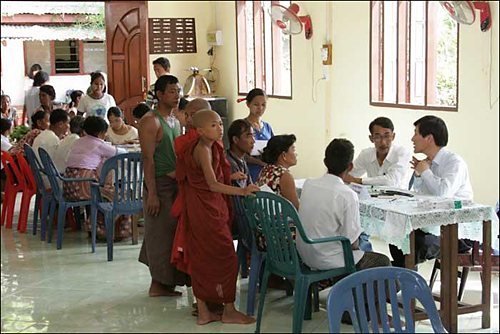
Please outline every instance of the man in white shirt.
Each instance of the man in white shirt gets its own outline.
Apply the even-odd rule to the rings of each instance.
[[[434,116],[425,116],[414,122],[415,132],[412,138],[415,153],[423,153],[427,158],[421,161],[413,157],[411,163],[412,167],[415,171],[413,185],[415,192],[441,197],[473,200],[473,192],[469,177],[467,164],[461,157],[445,148],[448,142],[448,133],[446,125],[442,119]],[[440,238],[420,230],[415,230],[415,263],[419,263],[438,257],[440,252]],[[404,266],[404,256],[400,250],[391,245],[390,248],[394,266]],[[465,252],[469,250],[471,245],[467,240],[459,240],[459,252]]]
[[[326,149],[324,162],[329,172],[318,179],[308,179],[305,183],[302,191],[299,215],[307,235],[313,239],[328,237],[343,236],[350,240],[352,247],[357,270],[383,266],[390,266],[390,260],[386,255],[370,252],[364,252],[359,249],[359,237],[362,232],[359,213],[359,202],[357,194],[344,183],[344,179],[353,167],[352,161],[354,153],[354,147],[350,141],[343,139],[334,139]],[[344,266],[344,256],[341,243],[335,242],[311,245],[304,242],[301,238],[297,238],[296,243],[298,251],[304,263],[313,269],[324,270],[339,268]],[[330,285],[334,284],[338,279],[330,280]]]
[[[372,143],[374,143],[374,147],[365,149],[360,153],[355,161],[353,170],[346,176],[345,181],[348,183],[355,183],[367,185],[389,186],[394,188],[407,189],[410,175],[410,167],[411,153],[403,147],[391,144],[395,138],[394,126],[391,120],[385,117],[378,117],[370,123],[369,128],[370,133],[369,138]],[[362,233],[360,241],[360,248],[365,251],[373,251],[368,234]],[[361,176],[367,175],[366,178]]]
[[[374,143],[374,147],[363,149],[354,162],[354,168],[345,179],[349,183],[354,182],[359,184],[385,186],[393,187],[403,189],[407,189],[410,178],[410,168],[411,152],[401,146],[391,144],[395,138],[394,126],[391,120],[385,117],[379,117],[370,123],[369,128],[370,133],[369,140]],[[368,175],[365,177],[361,176]]]
[[[83,128],[83,124],[85,119],[81,116],[76,116],[72,118],[69,124],[71,134],[67,136],[61,141],[59,146],[56,151],[54,158],[54,162],[58,171],[62,174],[64,174],[66,169],[66,161],[68,157],[69,153],[74,142],[81,137],[85,135]]]
[[[38,159],[40,160],[38,149],[42,148],[46,151],[53,161],[54,161],[57,150],[60,144],[60,138],[67,133],[69,127],[69,123],[70,119],[68,114],[65,110],[61,109],[56,109],[51,113],[50,118],[50,124],[49,128],[38,135],[35,139],[33,143],[33,149]],[[45,181],[46,186],[49,186],[48,180]]]

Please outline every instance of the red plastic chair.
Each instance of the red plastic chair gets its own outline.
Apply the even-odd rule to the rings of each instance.
[[[19,153],[16,154],[18,164],[21,172],[24,178],[24,188],[22,189],[23,193],[20,211],[17,230],[18,229],[21,233],[25,233],[27,227],[27,223],[29,212],[31,200],[37,191],[37,187],[35,179],[31,169],[28,163],[23,155]],[[38,214],[36,211],[34,214]]]
[[[25,187],[25,183],[23,175],[20,171],[17,165],[12,157],[7,151],[1,150],[1,161],[3,165],[6,175],[5,193],[4,202],[2,206],[1,219],[1,225],[6,224],[6,228],[12,228],[12,223],[17,193],[22,191]]]

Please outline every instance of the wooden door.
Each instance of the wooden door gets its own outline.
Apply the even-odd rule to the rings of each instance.
[[[128,124],[135,124],[132,109],[139,103],[143,101],[149,85],[148,29],[148,10],[146,1],[106,1],[105,9],[107,49],[108,91],[114,98],[117,104],[123,111]]]

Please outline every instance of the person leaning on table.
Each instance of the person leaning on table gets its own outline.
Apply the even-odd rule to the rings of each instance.
[[[421,118],[414,123],[415,129],[412,139],[414,146],[414,153],[421,153],[427,156],[425,160],[419,160],[414,157],[411,162],[412,167],[415,171],[410,184],[414,180],[413,186],[415,191],[423,194],[449,198],[456,198],[464,200],[473,200],[473,192],[469,177],[467,164],[460,156],[446,149],[448,141],[448,131],[445,122],[436,116],[426,116]],[[431,234],[418,229],[415,232],[415,264],[439,257],[440,253],[440,237]],[[390,249],[393,260],[393,266],[405,267],[404,254],[396,247],[390,244]],[[463,253],[469,251],[473,243],[465,239],[459,239],[458,252]]]

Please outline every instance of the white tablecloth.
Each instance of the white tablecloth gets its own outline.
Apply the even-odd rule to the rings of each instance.
[[[482,226],[484,220],[492,222],[492,247],[498,250],[499,221],[493,207],[474,203],[464,206],[460,209],[427,210],[417,207],[418,200],[433,198],[430,196],[417,196],[413,198],[403,196],[390,199],[373,198],[360,201],[360,212],[361,224],[366,233],[396,246],[406,254],[410,254],[409,237],[412,230],[420,229],[438,236],[440,235],[440,226],[452,224],[458,224],[458,237],[483,242]],[[299,198],[305,179],[295,180],[296,188]]]

